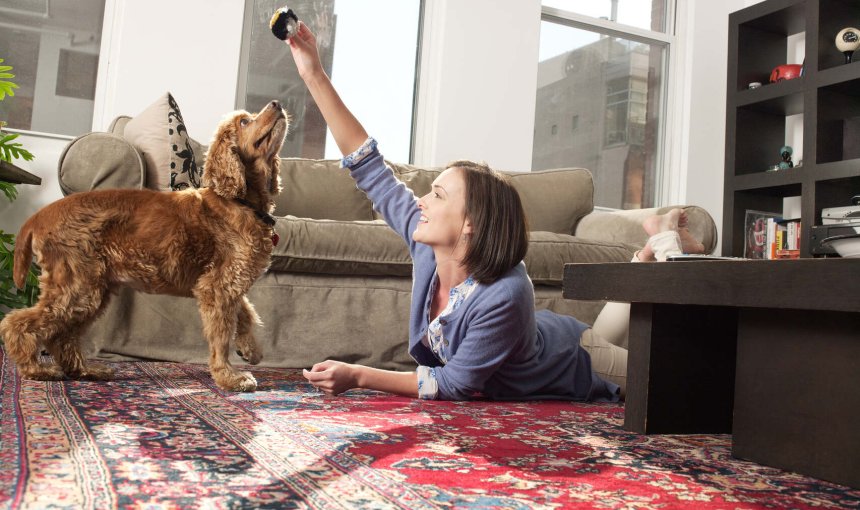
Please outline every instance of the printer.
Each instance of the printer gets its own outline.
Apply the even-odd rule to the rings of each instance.
[[[827,256],[838,256],[832,247],[826,245],[822,246],[821,241],[830,237],[841,235],[860,233],[860,195],[852,197],[851,201],[853,205],[840,207],[823,208],[821,215],[821,225],[812,227],[810,233],[810,251],[812,255]]]

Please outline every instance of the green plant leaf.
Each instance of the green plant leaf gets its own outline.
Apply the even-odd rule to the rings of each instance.
[[[0,67],[0,102],[7,96],[14,97],[14,89],[19,87],[13,82],[7,80],[10,78],[14,78],[16,75],[5,72],[13,69],[12,66],[5,65]],[[5,60],[0,59],[0,65]]]
[[[13,260],[12,253],[14,249],[15,236],[0,230],[0,320],[5,314],[4,310],[27,307],[32,307],[38,300],[39,293],[38,280],[41,271],[37,264],[32,264],[25,280],[24,289],[18,289],[14,286],[13,277]]]
[[[0,181],[0,191],[8,198],[10,202],[16,200],[18,191],[14,184],[2,181]],[[5,243],[7,242],[11,244],[12,240],[7,240],[0,236],[0,240],[1,240]],[[2,247],[4,246],[0,245],[0,253],[2,253]]]
[[[8,162],[12,162],[12,160],[20,158],[26,161],[30,161],[34,159],[34,155],[22,147],[22,143],[10,143],[10,140],[18,137],[18,133],[9,135],[0,140],[0,151],[2,151],[0,158]]]
[[[14,89],[19,87],[15,83],[6,81],[0,81],[0,100],[1,102],[7,95],[13,98],[14,94]]]

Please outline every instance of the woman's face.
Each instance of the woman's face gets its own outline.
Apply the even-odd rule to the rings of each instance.
[[[452,167],[442,172],[434,181],[430,192],[419,199],[418,206],[422,213],[417,227],[413,234],[413,240],[435,247],[450,247],[454,249],[462,240],[463,234],[471,234],[471,227],[465,216],[465,204],[466,196],[465,181],[462,168]]]

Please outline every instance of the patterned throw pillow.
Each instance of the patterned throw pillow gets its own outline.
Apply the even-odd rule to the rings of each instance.
[[[177,103],[171,94],[168,92],[128,122],[124,131],[124,137],[142,153],[146,164],[146,188],[161,190],[178,190],[200,186],[200,171],[195,161],[194,154],[183,118]]]

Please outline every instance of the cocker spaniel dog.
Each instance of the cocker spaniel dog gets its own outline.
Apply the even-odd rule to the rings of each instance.
[[[101,190],[74,194],[46,206],[27,220],[20,230],[14,254],[14,282],[21,289],[34,254],[41,268],[40,297],[35,307],[10,312],[0,324],[0,336],[5,340],[5,349],[24,379],[57,380],[66,377],[99,380],[111,379],[114,370],[86,360],[79,349],[79,338],[104,309],[113,289],[122,285],[144,292],[197,298],[209,351],[209,369],[219,388],[231,391],[255,391],[257,384],[252,374],[236,370],[228,360],[231,340],[245,360],[254,365],[261,360],[260,348],[251,330],[260,320],[245,294],[270,264],[270,256],[277,238],[273,230],[273,196],[280,191],[279,154],[287,128],[287,115],[278,101],[272,101],[256,115],[241,111],[229,115],[220,123],[207,154],[202,188],[168,192],[148,190]],[[39,361],[42,345],[52,355],[53,363]]]

